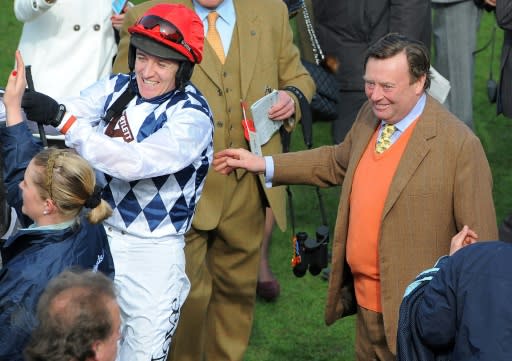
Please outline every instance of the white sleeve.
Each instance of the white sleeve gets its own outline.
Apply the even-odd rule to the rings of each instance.
[[[14,12],[17,19],[22,22],[27,22],[35,18],[44,13],[56,3],[50,4],[43,0],[14,0]]]
[[[98,170],[125,181],[131,181],[175,173],[197,160],[208,148],[211,153],[213,125],[208,114],[196,108],[183,106],[183,103],[179,103],[166,110],[167,120],[161,128],[141,141],[124,142],[106,135],[95,127],[89,120],[79,118],[66,134],[66,145],[75,149]]]

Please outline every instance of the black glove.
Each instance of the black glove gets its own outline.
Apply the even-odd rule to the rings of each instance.
[[[25,112],[28,119],[45,125],[50,125],[56,127],[60,124],[65,112],[65,108],[63,105],[59,105],[53,98],[45,94],[34,91],[27,90],[23,96],[21,105]]]

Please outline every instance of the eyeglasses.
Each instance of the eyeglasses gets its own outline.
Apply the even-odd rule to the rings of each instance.
[[[159,33],[161,37],[172,42],[183,46],[192,56],[196,64],[199,62],[194,52],[188,43],[184,39],[182,34],[177,27],[168,21],[158,16],[154,15],[148,15],[141,18],[136,25],[142,25],[146,29],[153,29],[157,26],[159,26]]]

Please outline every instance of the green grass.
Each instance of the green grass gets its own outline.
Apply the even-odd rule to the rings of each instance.
[[[307,274],[302,278],[297,278],[291,273],[290,260],[292,255],[291,240],[291,229],[284,233],[275,229],[271,249],[271,262],[273,270],[280,281],[282,294],[276,303],[257,302],[253,332],[245,361],[279,361],[283,360],[310,361],[354,360],[354,317],[343,319],[330,327],[326,327],[323,320],[327,283],[320,278]],[[512,173],[510,169],[512,162],[512,155],[507,146],[512,143],[512,120],[495,115],[495,105],[488,103],[486,92],[486,82],[488,77],[490,48],[477,55],[476,64],[474,107],[474,120],[477,133],[481,139],[487,154],[494,177],[494,197],[499,221],[512,210],[512,198],[509,193],[512,188]],[[0,1],[0,86],[5,86],[7,77],[14,64],[13,56],[21,31],[21,24],[15,20],[12,9],[12,2]],[[296,230],[303,230],[313,236],[317,226],[321,224],[321,217],[314,188],[305,186],[292,186],[296,219]],[[331,230],[336,216],[339,188],[321,190]],[[330,143],[330,123],[315,123],[314,128],[314,147]],[[483,15],[478,44],[482,45],[488,40],[493,20],[492,13]],[[499,29],[494,69],[495,78],[499,73],[499,55],[502,39],[502,33]],[[304,148],[301,132],[294,132],[292,143],[292,149]]]
[[[474,115],[476,132],[484,147],[492,169],[494,184],[494,197],[498,221],[500,222],[507,215],[512,212],[512,199],[510,191],[512,190],[512,153],[508,151],[508,146],[512,140],[512,120],[501,115],[497,117],[495,104],[490,105],[487,96],[486,84],[489,77],[489,64],[491,60],[491,49],[489,48],[477,55],[474,91]],[[493,14],[484,13],[479,34],[479,45],[483,47],[489,39],[495,22]],[[493,62],[493,79],[499,78],[499,71],[501,48],[503,40],[503,32],[499,29],[497,33],[495,56]],[[504,101],[512,101],[511,98]]]

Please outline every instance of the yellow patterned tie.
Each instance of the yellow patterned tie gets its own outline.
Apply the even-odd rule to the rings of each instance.
[[[220,35],[216,27],[216,22],[219,16],[219,14],[215,11],[213,11],[208,14],[207,18],[208,24],[208,29],[206,37],[208,41],[217,55],[221,63],[224,64],[225,56],[223,47]]]
[[[396,130],[396,126],[394,125],[389,124],[385,124],[376,145],[376,153],[380,154],[382,153],[391,146],[391,137]]]

